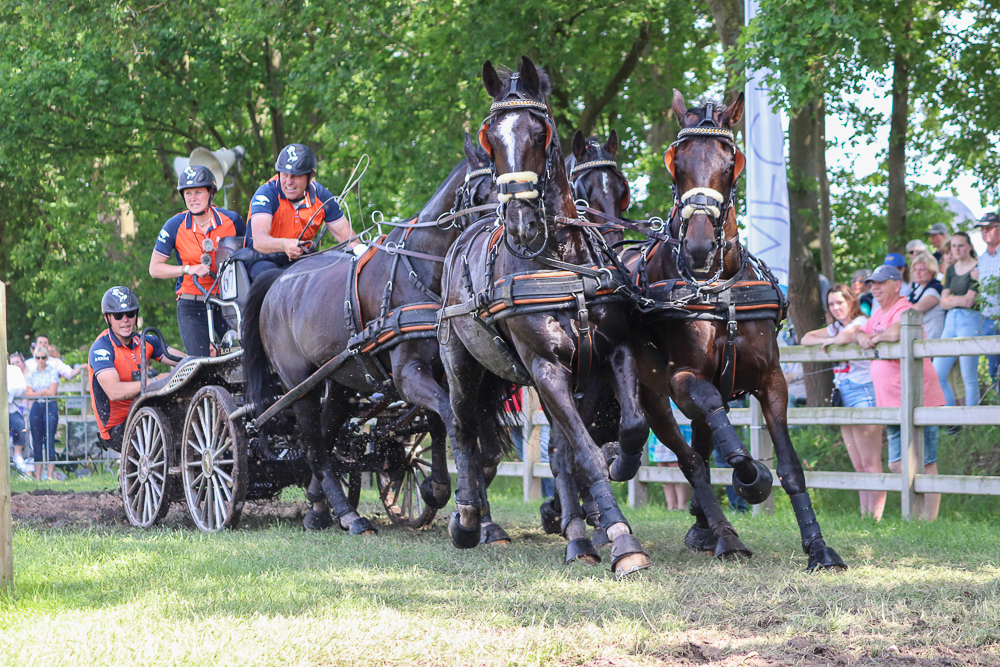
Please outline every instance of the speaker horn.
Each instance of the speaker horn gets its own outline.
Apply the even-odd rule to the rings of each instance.
[[[245,155],[245,151],[242,146],[237,146],[233,149],[223,148],[213,151],[200,147],[193,149],[190,158],[190,166],[207,166],[213,173],[218,189],[223,190],[225,176],[234,165],[238,165]],[[177,166],[178,157],[175,161],[175,171]]]

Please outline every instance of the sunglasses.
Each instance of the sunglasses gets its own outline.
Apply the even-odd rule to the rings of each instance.
[[[138,310],[134,310],[122,313],[111,313],[112,317],[117,321],[119,321],[125,318],[133,319],[137,317]]]

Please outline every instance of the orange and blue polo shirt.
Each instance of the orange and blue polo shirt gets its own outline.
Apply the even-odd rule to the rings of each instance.
[[[92,408],[95,414],[101,438],[106,440],[110,438],[109,430],[125,421],[133,399],[115,401],[111,401],[95,377],[100,373],[108,369],[114,369],[123,383],[133,381],[133,373],[141,369],[141,362],[139,346],[140,338],[138,334],[133,335],[127,346],[122,344],[106,328],[97,338],[90,348],[88,363],[92,402]],[[148,358],[162,359],[164,352],[157,337],[148,336],[143,349]]]
[[[194,221],[190,211],[179,213],[168,220],[160,231],[153,251],[169,259],[172,253],[176,256],[179,265],[189,265],[200,264],[203,251],[203,240],[208,237],[213,242],[211,270],[218,271],[215,254],[220,239],[226,237],[243,237],[246,232],[246,225],[242,217],[232,211],[215,207],[211,207],[212,217],[207,232],[202,233]],[[178,278],[175,289],[178,296],[182,294],[203,295],[194,283],[195,276],[183,275]],[[207,291],[213,286],[214,279],[205,275],[198,280]]]
[[[333,222],[344,216],[343,211],[328,189],[314,181],[310,181],[303,199],[295,203],[287,199],[281,190],[277,174],[258,188],[251,201],[248,220],[256,213],[265,213],[273,216],[269,233],[273,238],[298,238],[303,229],[309,225],[302,237],[303,242],[312,240],[325,222]],[[245,246],[249,248],[253,247],[251,224],[247,226]]]

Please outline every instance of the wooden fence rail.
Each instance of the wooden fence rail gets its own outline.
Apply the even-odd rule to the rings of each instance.
[[[902,313],[900,342],[879,344],[875,350],[863,350],[856,345],[831,347],[824,350],[819,346],[781,347],[781,362],[829,362],[865,359],[899,359],[901,364],[901,407],[851,408],[788,408],[788,423],[793,426],[863,424],[897,425],[901,427],[901,473],[871,473],[812,471],[805,473],[808,487],[850,490],[899,491],[902,495],[902,514],[905,520],[920,516],[923,493],[953,493],[1000,496],[1000,477],[923,474],[923,429],[931,425],[1000,425],[1000,406],[923,407],[923,359],[938,356],[972,356],[1000,354],[1000,336],[931,340],[923,340],[922,314],[912,309]],[[525,463],[502,463],[497,474],[524,478],[524,501],[540,499],[540,479],[552,476],[547,464],[539,463],[539,427],[548,423],[535,401],[525,401],[524,423]],[[731,410],[729,416],[733,425],[749,427],[750,450],[754,457],[766,461],[773,459],[772,447],[759,404],[751,397],[749,408]],[[629,485],[629,504],[634,506],[646,503],[648,484],[686,481],[679,469],[649,466],[644,464]],[[711,470],[712,484],[731,485],[731,469]],[[754,514],[773,511],[773,499],[754,508]],[[690,420],[675,409],[674,416],[679,424],[689,424]]]

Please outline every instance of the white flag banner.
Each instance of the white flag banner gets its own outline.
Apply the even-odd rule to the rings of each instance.
[[[790,228],[783,127],[779,115],[772,111],[770,103],[770,91],[764,80],[769,70],[748,71],[745,92],[745,130],[747,167],[748,250],[770,266],[780,284],[787,289],[789,272],[789,238]],[[757,14],[759,0],[745,0],[745,14],[747,23]]]

